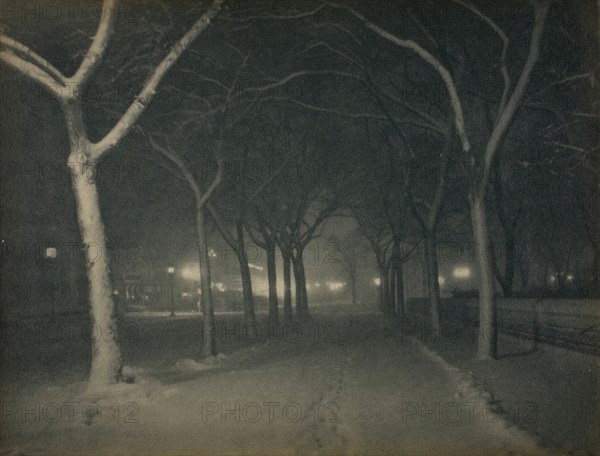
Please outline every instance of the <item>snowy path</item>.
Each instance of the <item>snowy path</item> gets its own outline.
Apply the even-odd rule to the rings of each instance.
[[[439,364],[427,358],[415,343],[402,339],[396,327],[382,317],[360,317],[330,320],[318,330],[305,330],[299,341],[273,340],[240,350],[211,364],[203,364],[188,360],[166,366],[133,370],[136,375],[136,385],[122,384],[112,391],[89,396],[82,393],[82,383],[65,388],[54,388],[13,402],[16,410],[7,409],[3,402],[2,449],[31,453],[161,454],[497,454],[516,445],[508,430],[491,425],[497,418],[489,413],[484,403],[463,400],[449,376]],[[26,405],[30,415],[20,413]]]

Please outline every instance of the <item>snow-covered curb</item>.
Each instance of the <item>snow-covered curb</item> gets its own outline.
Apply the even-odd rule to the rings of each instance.
[[[484,387],[476,382],[472,373],[468,374],[447,362],[443,357],[425,345],[415,337],[410,335],[410,339],[427,358],[443,367],[457,387],[456,398],[460,398],[466,401],[480,404],[486,407],[489,415],[493,415],[495,419],[482,420],[494,433],[504,439],[509,449],[520,449],[515,454],[520,454],[522,450],[525,454],[564,455],[564,450],[543,448],[538,437],[509,420],[505,415],[498,402],[494,400],[493,394]]]

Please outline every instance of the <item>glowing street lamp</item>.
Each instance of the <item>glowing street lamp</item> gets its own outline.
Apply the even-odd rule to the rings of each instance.
[[[181,269],[180,273],[181,277],[187,280],[192,281],[197,281],[199,280],[200,272],[199,266],[196,262],[191,264],[187,265]]]
[[[471,277],[471,269],[467,267],[458,267],[453,270],[453,276],[458,279],[467,279]]]
[[[173,285],[173,280],[175,272],[175,268],[173,266],[169,266],[167,270],[168,273],[170,277],[170,287],[171,307],[171,311],[170,315],[171,317],[175,317],[174,308]]]
[[[330,291],[336,291],[342,289],[345,285],[345,283],[341,282],[327,282],[326,284]]]
[[[124,317],[121,313],[121,312],[125,313],[126,309],[122,309],[121,306],[119,299],[119,291],[116,287],[112,292],[114,304],[116,309],[118,318]]]

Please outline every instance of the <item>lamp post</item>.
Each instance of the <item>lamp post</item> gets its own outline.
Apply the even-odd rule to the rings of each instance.
[[[174,310],[174,306],[173,285],[173,281],[175,270],[174,266],[169,266],[167,270],[167,271],[170,276],[170,287],[171,307],[171,311],[170,316],[173,317],[175,316]]]
[[[377,287],[377,302],[380,309],[381,311],[383,308],[383,295],[382,282],[380,277],[375,277],[373,280],[374,285]]]
[[[55,314],[55,284],[54,269],[53,265],[54,261],[57,257],[57,251],[56,247],[46,247],[44,254],[45,258],[51,265],[52,270],[50,283],[51,291],[50,289],[51,303],[51,315],[54,316]]]
[[[120,304],[119,297],[119,292],[117,288],[115,288],[112,293],[117,316],[119,320],[121,320],[124,313],[125,313],[125,309],[122,309]]]

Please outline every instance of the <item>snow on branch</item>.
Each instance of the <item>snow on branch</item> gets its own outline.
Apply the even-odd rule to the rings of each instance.
[[[500,65],[504,86],[503,92],[498,109],[497,117],[499,117],[505,107],[509,90],[510,90],[511,80],[506,65],[506,56],[509,44],[508,36],[505,33],[492,19],[482,13],[478,8],[471,4],[464,2],[461,0],[452,0],[456,3],[468,9],[472,12],[488,25],[500,38],[503,44],[500,60]]]
[[[25,76],[26,76],[37,82],[48,90],[52,94],[59,99],[64,96],[64,91],[61,90],[61,85],[57,83],[55,79],[47,72],[39,66],[26,60],[18,56],[12,51],[4,48],[0,53],[0,60],[7,64]]]
[[[100,141],[92,145],[92,159],[97,160],[114,146],[128,133],[132,126],[139,118],[155,95],[157,87],[168,71],[202,31],[206,29],[212,20],[219,12],[222,4],[224,0],[214,0],[211,6],[179,41],[173,45],[169,52],[150,76],[139,94],[110,132]]]
[[[146,137],[153,148],[167,158],[179,168],[184,178],[193,192],[196,200],[200,200],[202,196],[200,189],[194,177],[185,162],[179,155],[167,148],[159,144],[143,129],[141,129],[142,132]]]
[[[218,166],[217,174],[215,176],[213,180],[208,188],[197,203],[196,206],[197,209],[202,208],[211,196],[216,188],[221,183],[222,175],[223,163],[221,158],[218,158],[217,162]]]
[[[487,184],[494,159],[498,146],[504,134],[508,128],[519,105],[529,82],[534,67],[539,59],[541,40],[545,25],[546,18],[549,6],[545,3],[541,5],[537,4],[534,5],[535,20],[529,45],[528,55],[518,80],[506,104],[505,108],[499,115],[494,127],[484,153],[484,163],[482,184],[484,189]]]
[[[114,29],[115,19],[115,0],[104,0],[99,24],[91,45],[84,57],[82,62],[74,75],[68,81],[75,84],[76,89],[81,89],[95,71],[102,59],[106,51],[110,37]]]
[[[140,128],[145,137],[146,137],[153,148],[167,158],[178,167],[189,186],[194,194],[196,201],[196,208],[198,209],[202,208],[211,196],[216,188],[221,183],[222,175],[222,161],[219,157],[218,161],[218,171],[207,190],[203,193],[194,176],[190,170],[184,159],[175,152],[159,144],[142,128]]]
[[[0,44],[4,47],[8,48],[14,55],[35,66],[41,71],[46,73],[57,83],[61,86],[65,87],[65,79],[62,73],[50,63],[27,46],[19,42],[4,35],[0,35]],[[11,62],[5,60],[6,64]]]
[[[470,142],[466,130],[462,104],[457,92],[456,85],[449,70],[434,56],[428,51],[412,40],[402,39],[383,29],[369,20],[363,15],[354,9],[348,6],[334,3],[329,3],[331,7],[344,10],[348,12],[364,24],[364,26],[386,40],[398,46],[411,50],[421,57],[425,62],[432,66],[442,79],[446,87],[451,105],[454,112],[454,118],[456,130],[462,144],[463,151],[470,152],[471,148]]]

